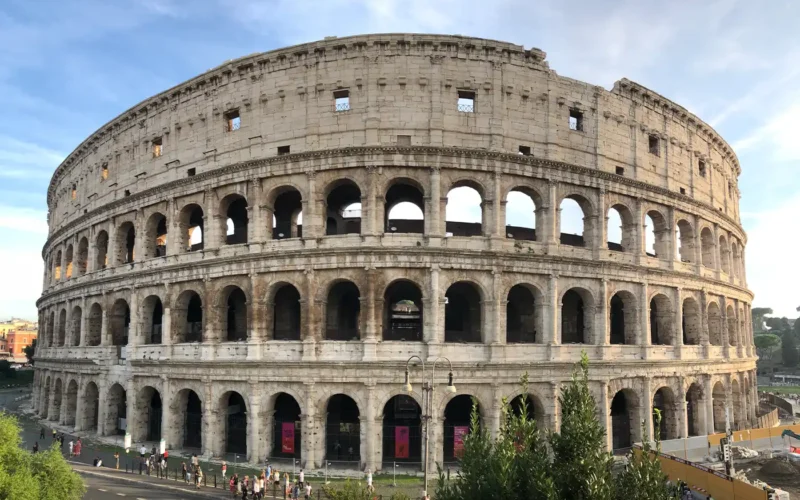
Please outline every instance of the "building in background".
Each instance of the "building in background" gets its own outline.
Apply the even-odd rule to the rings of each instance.
[[[38,333],[38,324],[33,322],[17,318],[13,318],[8,321],[0,322],[0,359],[6,359],[13,362],[20,363],[27,363],[27,358],[24,352],[24,348],[32,344],[37,337]]]

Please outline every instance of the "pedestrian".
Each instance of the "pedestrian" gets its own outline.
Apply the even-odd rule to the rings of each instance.
[[[260,484],[257,478],[254,477],[252,491],[253,489],[253,498],[256,499],[260,499],[261,495],[261,491]]]
[[[249,476],[245,475],[241,485],[242,500],[246,500],[247,499],[249,484]]]
[[[288,494],[291,491],[290,486],[291,488],[290,478],[288,472],[285,472],[284,474],[285,486],[285,490]]]
[[[266,475],[268,479],[271,479],[272,477],[272,468],[268,461],[267,460]]]
[[[69,450],[69,456],[72,457],[74,453],[74,444],[72,440],[70,440],[68,444]]]
[[[199,489],[202,484],[203,474],[201,468],[198,466],[196,473],[196,489]]]
[[[119,452],[117,451],[116,450],[114,454],[115,462],[115,469],[118,470],[119,470]]]
[[[227,469],[227,465],[226,461],[223,461],[221,467],[221,472],[223,481],[227,480],[226,479]]]
[[[155,456],[156,454],[156,448],[154,445],[151,450],[151,455]]]
[[[54,429],[52,429],[52,436],[54,442],[57,438],[57,431]]]
[[[301,467],[299,474],[299,484],[302,489],[304,486],[304,471]]]
[[[146,456],[146,448],[144,444],[142,444],[140,450],[140,458],[144,459]]]
[[[305,489],[305,500],[310,500],[311,498],[312,487],[310,483],[310,482],[306,484]]]
[[[169,458],[169,454],[167,449],[165,449],[163,455],[163,457],[165,460]]]
[[[79,437],[76,442],[74,451],[76,457],[80,457],[81,453],[82,445],[81,439]]]
[[[273,476],[275,486],[280,484],[280,475],[278,470],[277,469],[273,469]]]
[[[33,452],[34,454],[38,452],[39,446],[38,442],[37,440],[33,446]]]
[[[45,427],[41,427],[40,432],[40,439],[43,440],[45,439]]]
[[[197,454],[193,454],[191,461],[193,468],[197,468],[199,465],[199,460],[197,456]]]
[[[292,498],[295,500],[298,500],[299,498],[299,494],[300,490],[299,486],[297,482],[295,482],[293,486],[292,494]]]
[[[370,493],[374,492],[373,481],[373,476],[371,470],[372,469],[367,468],[366,472],[367,476],[367,489]]]
[[[236,487],[237,481],[238,479],[236,474],[234,474],[231,478],[229,482],[229,491],[230,491],[233,498],[237,497],[236,496]]]
[[[185,462],[182,462],[182,474],[184,478],[186,484],[189,484],[190,476],[190,475]]]

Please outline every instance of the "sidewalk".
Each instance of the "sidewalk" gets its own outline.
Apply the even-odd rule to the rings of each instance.
[[[165,479],[160,479],[156,476],[150,476],[127,473],[123,470],[116,470],[105,466],[101,467],[95,467],[78,462],[68,460],[68,462],[76,472],[83,474],[92,475],[111,479],[140,484],[177,491],[181,491],[183,494],[194,495],[198,497],[218,499],[232,497],[228,491],[210,489],[203,487],[197,489],[192,485],[187,485],[182,481],[177,481]]]

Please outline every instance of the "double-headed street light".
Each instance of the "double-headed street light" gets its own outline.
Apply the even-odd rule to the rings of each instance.
[[[409,394],[413,394],[413,387],[411,383],[410,370],[412,360],[417,359],[422,367],[422,387],[423,397],[422,420],[424,427],[425,438],[424,461],[424,484],[423,497],[427,499],[428,481],[429,457],[429,430],[431,418],[431,409],[433,406],[435,387],[435,374],[436,364],[441,360],[447,361],[449,366],[448,383],[445,390],[449,393],[454,394],[457,392],[453,380],[453,375],[452,364],[448,358],[444,357],[439,357],[434,360],[431,372],[431,376],[430,380],[426,380],[425,362],[418,356],[414,355],[407,360],[407,364],[405,372],[405,391]]]

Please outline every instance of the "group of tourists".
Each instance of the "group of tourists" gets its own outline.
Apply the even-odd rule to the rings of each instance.
[[[169,456],[168,450],[165,450],[164,453],[158,454],[155,446],[151,448],[149,455],[146,447],[143,443],[140,448],[140,461],[139,465],[140,471],[140,475],[144,469],[149,476],[155,471],[160,475],[162,471],[166,472],[167,468],[167,460]]]
[[[82,445],[81,439],[77,437],[77,441],[69,440],[68,445],[68,457],[80,457],[81,453]],[[66,451],[65,446],[66,436],[62,433],[59,434],[56,429],[52,429],[52,442],[58,442],[62,452]],[[39,441],[36,440],[32,448],[33,453],[37,453],[39,450]],[[44,440],[46,431],[45,427],[40,427],[40,440]]]
[[[276,490],[281,487],[281,473],[268,463],[266,469],[262,470],[260,475],[251,477],[245,475],[242,479],[235,473],[231,478],[229,482],[230,491],[233,498],[260,500],[264,498],[271,482]],[[288,472],[283,473],[285,497],[295,500],[302,498],[307,499],[311,498],[312,487],[310,483],[305,481],[305,475],[302,468],[293,484]],[[223,461],[223,479],[226,479],[226,463]]]

